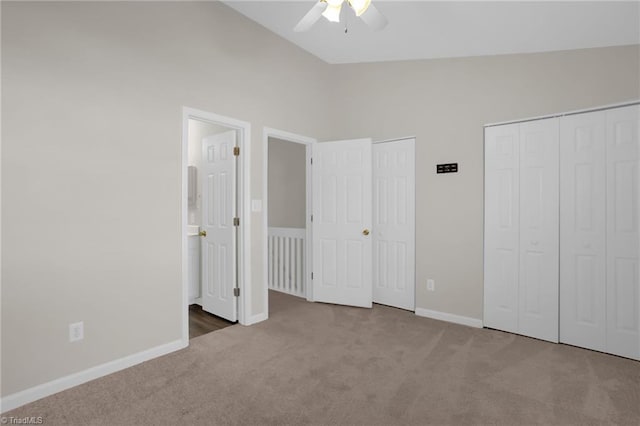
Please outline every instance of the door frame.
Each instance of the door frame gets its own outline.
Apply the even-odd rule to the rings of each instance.
[[[313,290],[311,284],[312,246],[312,226],[311,217],[312,207],[311,176],[311,162],[313,146],[318,141],[314,138],[300,135],[268,127],[263,127],[263,174],[262,178],[263,184],[263,218],[263,296],[265,303],[264,319],[268,319],[269,312],[268,293],[268,139],[271,137],[280,139],[289,142],[302,144],[306,146],[306,163],[305,167],[306,181],[306,226],[305,247],[306,253],[305,260],[307,267],[305,273],[305,285],[306,299],[313,302]]]
[[[250,251],[244,249],[250,246],[250,215],[246,207],[250,204],[250,136],[251,124],[247,122],[205,111],[183,106],[182,111],[181,171],[182,188],[180,225],[181,231],[182,316],[181,325],[183,345],[189,345],[188,310],[189,306],[188,293],[188,238],[187,233],[188,211],[188,121],[191,119],[226,127],[237,131],[237,145],[241,151],[237,161],[237,174],[236,193],[238,208],[238,215],[241,225],[238,229],[237,249],[237,282],[240,293],[238,300],[238,320],[241,325],[249,325],[253,323],[251,315],[251,290],[247,284],[251,282],[250,275],[251,255]]]

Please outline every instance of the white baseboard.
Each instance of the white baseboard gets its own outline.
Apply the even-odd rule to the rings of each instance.
[[[249,317],[248,321],[244,324],[242,324],[248,326],[267,320],[268,318],[268,314],[266,313],[260,313],[262,314],[257,314],[250,317]]]
[[[143,351],[78,372],[7,396],[0,399],[0,412],[3,413],[29,403],[73,387],[127,368],[141,363],[184,348],[188,346],[188,341],[178,340]]]
[[[478,319],[437,311],[421,308],[416,308],[415,313],[416,315],[433,319],[440,320],[463,325],[478,328],[483,328],[483,321]]]

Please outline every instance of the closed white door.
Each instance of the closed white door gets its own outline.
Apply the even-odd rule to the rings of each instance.
[[[560,342],[601,351],[606,351],[606,224],[605,115],[602,111],[562,117],[560,128],[560,182],[561,186],[560,233]]]
[[[607,296],[607,352],[627,357],[640,359],[640,341],[639,337],[640,319],[640,281],[639,256],[640,234],[638,229],[640,196],[639,192],[640,176],[638,170],[640,141],[638,135],[640,112],[638,105],[606,111],[606,115],[607,221]]]
[[[204,138],[202,142],[202,190],[203,196],[201,230],[207,233],[202,239],[201,253],[202,303],[203,310],[232,321],[237,321],[237,306],[234,291],[236,284],[236,228],[233,223],[236,212],[236,158],[233,152],[236,141],[236,131],[230,131]]]
[[[559,233],[559,197],[558,178],[559,170],[558,119],[554,118],[520,124],[520,225],[519,252],[520,260],[518,302],[518,332],[525,335],[554,342],[558,342],[558,331],[559,251],[558,247]]]
[[[414,311],[415,305],[415,138],[396,141],[373,144],[373,290],[373,302]]]
[[[499,126],[485,128],[485,184],[484,283],[484,324],[488,327],[518,333],[518,316],[519,248],[519,220],[520,212],[519,189],[520,133],[518,124]]]
[[[312,173],[313,213],[313,296],[315,301],[364,307],[372,307],[372,237],[370,233],[372,222],[372,145],[370,139],[319,143],[314,145]]]

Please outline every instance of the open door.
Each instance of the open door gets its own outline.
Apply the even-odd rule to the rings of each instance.
[[[373,147],[373,232],[373,302],[413,311],[415,310],[415,138],[377,143]]]
[[[371,139],[316,143],[313,149],[312,181],[313,203],[313,301],[372,308],[372,238],[370,229],[372,222],[372,143]]]
[[[237,228],[233,225],[236,214],[236,158],[233,153],[236,142],[236,132],[234,130],[202,138],[202,167],[203,171],[202,190],[203,194],[201,232],[202,304],[203,310],[231,321],[237,321],[237,306],[234,292],[237,274],[236,261],[236,238]]]

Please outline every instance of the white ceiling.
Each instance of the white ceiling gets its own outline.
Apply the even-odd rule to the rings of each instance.
[[[332,24],[321,18],[309,32],[295,33],[292,29],[317,0],[289,1],[259,1],[229,0],[224,3],[270,30],[329,63],[350,63],[539,52],[633,44],[640,43],[640,1],[616,2],[611,1],[591,2],[580,1],[558,2],[527,2],[393,1],[373,0],[373,4],[389,19],[388,27],[379,32],[373,32],[348,8],[344,8],[342,17],[347,19],[349,30],[345,35],[344,23]]]

